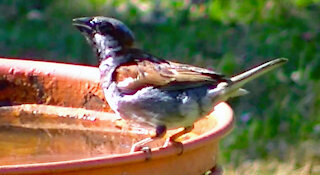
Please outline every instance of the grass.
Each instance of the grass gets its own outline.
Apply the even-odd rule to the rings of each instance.
[[[314,140],[309,141],[304,141],[304,142],[292,145],[288,145],[284,141],[281,146],[283,150],[281,154],[276,154],[270,155],[265,158],[245,158],[245,156],[236,156],[239,158],[235,161],[234,159],[232,163],[229,162],[223,166],[225,174],[256,174],[269,175],[278,174],[276,175],[289,174],[305,175],[312,174],[320,174],[319,158],[320,154],[319,147],[320,145]],[[239,154],[238,152],[234,152],[234,154]]]
[[[289,58],[289,63],[277,70],[245,86],[251,93],[244,97],[233,99],[229,101],[235,112],[236,120],[235,130],[221,142],[220,164],[224,167],[226,174],[320,174],[319,166],[320,162],[319,144],[320,134],[320,86],[318,69],[320,65],[320,0],[263,0],[255,1],[247,0],[241,1],[233,0],[227,1],[221,0],[207,1],[203,0],[185,1],[175,1],[111,0],[65,1],[61,0],[49,1],[2,0],[0,4],[0,10],[7,12],[0,16],[0,56],[7,57],[15,57],[93,65],[97,64],[91,50],[81,35],[71,25],[72,18],[82,16],[103,15],[119,18],[129,25],[136,35],[137,47],[143,48],[149,52],[161,57],[211,68],[228,75],[238,73],[255,65],[273,58],[282,57]]]

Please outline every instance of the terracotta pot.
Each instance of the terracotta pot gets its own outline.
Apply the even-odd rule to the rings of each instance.
[[[99,73],[98,68],[57,63],[11,59],[0,59],[0,107],[0,164],[0,174],[113,174],[125,174],[129,175],[136,174],[160,174],[201,174],[216,166],[219,140],[230,131],[233,125],[233,111],[225,102],[214,107],[214,112],[195,123],[195,127],[192,132],[180,138],[184,146],[183,155],[177,155],[181,151],[174,146],[160,148],[166,138],[148,145],[152,148],[151,159],[146,159],[151,155],[141,152],[129,153],[131,145],[141,139],[148,137],[152,133],[153,129],[141,127],[133,123],[128,123],[117,118],[111,111],[104,99],[103,94],[99,86]],[[178,130],[170,130],[167,137]]]

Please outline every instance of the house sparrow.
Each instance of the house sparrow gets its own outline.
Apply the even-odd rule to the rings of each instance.
[[[73,19],[73,23],[85,37],[93,48],[96,53],[99,60],[99,66],[101,78],[101,87],[104,91],[105,97],[111,108],[115,113],[124,119],[128,119],[137,122],[155,127],[156,131],[155,135],[135,143],[131,148],[131,152],[141,150],[142,146],[156,139],[163,137],[168,129],[184,127],[184,130],[175,134],[170,137],[164,146],[166,146],[170,143],[180,143],[175,140],[182,135],[189,132],[193,129],[194,122],[209,114],[215,105],[230,98],[246,94],[248,92],[241,88],[244,84],[261,75],[287,62],[287,59],[283,58],[276,59],[255,67],[241,74],[228,78],[221,74],[210,70],[185,64],[182,64],[158,58],[139,49],[133,48],[134,40],[134,36],[130,29],[123,23],[117,19],[99,16],[95,17],[85,17]]]

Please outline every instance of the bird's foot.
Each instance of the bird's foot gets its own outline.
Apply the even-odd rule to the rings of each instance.
[[[150,147],[146,146],[132,146],[130,152],[131,153],[133,153],[139,151],[145,152],[143,153],[146,155],[145,160],[147,161],[151,159],[152,157],[152,152]]]
[[[154,140],[152,139],[154,138],[147,138],[145,139],[140,141],[132,145],[130,152],[131,153],[133,153],[139,151],[143,151],[145,153],[146,157],[145,159],[146,161],[151,159],[151,148],[147,146],[143,146],[146,144]]]
[[[170,143],[171,144],[175,147],[179,149],[178,155],[182,155],[184,151],[184,148],[182,143],[176,140],[179,138],[179,137],[185,134],[190,132],[194,127],[194,125],[190,125],[192,126],[185,127],[182,131],[180,131],[177,133],[176,133],[170,137],[166,139],[166,140],[163,146],[161,147],[163,148],[168,147]]]
[[[165,148],[169,146],[169,145],[173,145],[174,147],[178,149],[178,155],[182,155],[184,151],[184,148],[183,143],[173,140],[171,139],[173,138],[167,138],[163,146],[161,147],[164,148]]]
[[[143,151],[147,149],[151,150],[151,148],[147,146],[143,146],[137,145],[138,146],[133,145],[130,150],[130,153],[133,153],[139,151]]]
[[[156,135],[152,137],[146,138],[132,145],[130,152],[131,153],[138,151],[143,151],[146,155],[146,160],[152,159],[151,158],[151,148],[147,146],[143,146],[146,145],[148,143],[152,142],[157,139],[161,138],[165,135],[166,131],[166,126],[162,125],[158,125],[156,129]]]

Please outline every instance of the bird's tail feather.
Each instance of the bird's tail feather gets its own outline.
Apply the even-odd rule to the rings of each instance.
[[[284,58],[277,58],[279,59],[272,60],[255,67],[250,69],[249,70],[242,73],[234,76],[230,78],[231,82],[228,85],[229,92],[237,89],[241,90],[243,90],[238,88],[240,88],[245,84],[250,81],[282,65],[288,61],[288,59]],[[241,94],[243,94],[242,91]]]
[[[227,100],[228,98],[245,95],[249,92],[241,88],[244,85],[248,82],[272,70],[282,65],[288,61],[286,58],[277,58],[279,59],[272,60],[255,67],[248,70],[244,72],[234,76],[230,78],[230,82],[229,83],[225,83],[225,82],[219,84],[218,87],[213,91],[219,91],[222,98],[220,99],[223,101]],[[217,93],[213,93],[211,94],[215,94]]]

